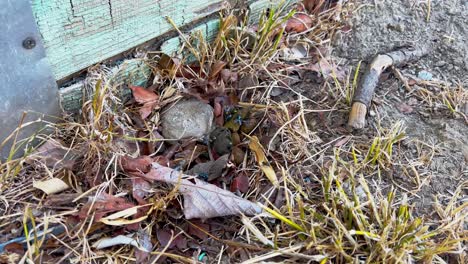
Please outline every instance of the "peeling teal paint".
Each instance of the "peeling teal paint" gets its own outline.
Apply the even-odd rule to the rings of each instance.
[[[172,25],[166,21],[166,17],[170,17],[178,27],[203,18],[218,11],[223,8],[226,1],[219,0],[84,0],[31,0],[33,12],[43,39],[48,59],[56,79],[59,80],[99,62],[105,60],[155,38],[173,29]],[[247,0],[251,15],[251,22],[255,23],[264,9],[285,1],[283,0]],[[180,43],[180,39],[172,39],[165,43],[164,52],[171,53],[177,50]],[[198,27],[206,32],[217,30],[217,25],[209,23]],[[288,4],[298,2],[294,0],[285,0]]]
[[[48,58],[52,66],[56,79],[61,79],[75,72],[101,61],[121,53],[173,29],[170,23],[165,20],[168,15],[178,27],[218,11],[216,8],[222,8],[222,0],[199,0],[195,1],[175,0],[78,0],[32,0],[32,9],[44,41]],[[210,5],[214,8],[205,8]]]

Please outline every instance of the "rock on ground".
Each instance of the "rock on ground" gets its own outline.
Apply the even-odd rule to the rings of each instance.
[[[162,133],[165,139],[179,139],[193,137],[200,138],[209,133],[212,129],[214,115],[213,112],[213,108],[207,104],[195,99],[190,99],[177,102],[176,104],[170,106],[163,110],[163,114],[161,119]]]

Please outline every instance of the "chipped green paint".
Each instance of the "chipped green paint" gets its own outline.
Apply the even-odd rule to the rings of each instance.
[[[115,10],[122,10],[122,6],[114,10],[115,4],[126,0],[47,0],[33,0],[33,6],[46,46],[48,58],[53,67],[57,79],[62,79],[68,75],[134,47],[150,39],[154,39],[164,33],[158,30],[172,30],[172,26],[164,19],[155,19],[166,26],[151,27],[146,20],[132,20],[134,24],[129,22],[124,23],[121,18],[116,19]],[[129,89],[124,88],[129,84],[146,86],[149,79],[151,69],[143,62],[136,59],[125,61],[113,69],[115,82],[120,83],[115,85],[122,88],[122,97],[128,97]],[[59,95],[62,107],[67,112],[76,112],[80,110],[83,98],[84,82],[60,89]],[[112,3],[113,16],[112,29],[106,26],[105,15],[100,19],[88,24],[83,23],[91,17],[89,9],[95,9],[104,3]],[[252,0],[247,2],[247,7],[250,11],[251,16],[250,23],[256,23],[263,10],[283,2],[283,0]],[[219,29],[219,19],[206,20],[202,23],[189,31],[192,33],[200,30],[208,41],[214,40]],[[176,55],[180,48],[182,41],[179,36],[166,40],[160,47],[161,51],[167,54]],[[216,12],[222,5],[220,1],[204,0],[196,6],[200,7],[205,6],[195,13],[204,15]],[[190,22],[201,17],[192,14],[192,20],[182,16],[182,21],[177,15],[169,17],[179,25]],[[127,6],[127,12],[131,14],[141,9],[136,4],[131,7]],[[66,25],[63,19],[67,16],[72,18]],[[147,2],[150,0],[132,0],[136,2]],[[286,0],[288,5],[298,1]],[[59,2],[65,5],[61,8],[56,7]],[[182,1],[174,0],[173,6]],[[147,11],[145,16],[153,11]],[[50,15],[46,15],[48,9]],[[60,24],[65,25],[61,29]],[[158,2],[169,2],[164,0]],[[53,22],[58,20],[63,22]]]
[[[252,23],[257,21],[259,16],[264,9],[282,2],[292,3],[298,1],[290,0],[232,0],[228,1],[218,0],[80,0],[31,0],[32,7],[45,47],[48,59],[57,80],[61,80],[74,73],[140,45],[174,29],[166,18],[170,17],[178,27],[194,22],[219,11],[226,6],[227,1],[234,6],[236,2],[245,3],[250,10]],[[180,40],[172,39],[164,48],[170,50],[180,44]],[[205,30],[216,30],[216,27],[207,24]]]
[[[151,74],[151,68],[146,64],[144,60],[136,59],[132,59],[130,60],[126,60],[112,69],[111,75],[111,85],[121,90],[121,98],[125,101],[129,98],[130,92],[127,85],[134,85],[146,87],[149,83]],[[83,97],[84,81],[70,86],[60,89],[59,94],[60,104],[65,111],[71,113],[80,112],[83,101]],[[195,32],[200,31],[208,41],[214,40],[217,34],[219,27],[219,19],[213,19],[194,28],[191,32],[192,34]],[[170,55],[176,55],[180,48],[182,42],[179,37],[174,37],[164,42],[161,46],[161,51]]]
[[[32,8],[46,48],[46,52],[56,78],[58,80],[87,67],[121,53],[156,37],[173,29],[172,25],[166,21],[166,17],[170,17],[178,27],[207,16],[223,8],[224,0],[198,0],[194,1],[178,0],[50,0],[32,0]]]
[[[111,73],[109,75],[110,80],[109,85],[119,90],[120,97],[124,102],[130,98],[130,89],[127,89],[128,85],[142,86],[145,87],[149,85],[150,78],[152,73],[151,69],[144,60],[138,59],[125,60],[125,61],[111,69]],[[83,102],[85,82],[81,80],[81,82],[63,88],[59,90],[59,99],[62,109],[70,113],[80,112]]]

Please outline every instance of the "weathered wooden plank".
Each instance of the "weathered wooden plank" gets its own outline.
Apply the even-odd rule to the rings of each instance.
[[[116,87],[121,90],[121,95],[126,98],[130,93],[130,89],[127,89],[128,85],[147,86],[148,84],[151,73],[151,69],[143,60],[137,59],[130,60],[126,60],[116,67],[112,68],[112,86]],[[60,104],[65,111],[71,113],[80,111],[83,102],[84,92],[83,90],[85,85],[84,81],[60,89],[59,94]],[[219,19],[211,19],[191,30],[192,33],[200,31],[203,35],[205,39],[209,41],[215,38],[219,28]],[[160,48],[162,52],[171,55],[176,55],[180,48],[182,41],[179,37],[175,37],[163,42]]]
[[[119,81],[123,90],[123,94],[130,91],[124,87],[128,84],[139,85],[144,86],[148,80],[148,74],[149,68],[147,67],[138,60],[128,60],[122,65],[113,68]],[[75,112],[80,110],[82,104],[84,83],[79,83],[68,87],[64,87],[60,91],[60,99],[63,109],[67,112]],[[247,2],[247,6],[243,6],[250,10],[251,18],[248,20],[253,24],[257,23],[261,14],[266,8],[270,8],[279,4],[283,0],[258,0]],[[213,40],[216,36],[219,28],[219,19],[210,19],[203,23],[193,28],[190,32],[195,32],[201,30],[205,38],[209,41]],[[171,55],[176,55],[183,41],[178,36],[164,41],[160,47],[160,50],[165,53]],[[285,3],[290,5],[296,2],[295,0],[290,0]]]
[[[224,0],[199,0],[195,1],[177,0],[52,0],[45,1],[41,0],[32,0],[32,8],[45,45],[47,55],[56,79],[59,80],[82,69],[116,55],[154,38],[173,29],[172,25],[166,21],[166,17],[170,17],[178,27],[202,18],[223,8]]]
[[[130,89],[127,89],[128,85],[133,85],[147,87],[151,73],[151,68],[146,64],[144,60],[138,59],[134,59],[130,60],[126,60],[119,65],[112,68],[110,75],[110,85],[120,90],[121,99],[126,99],[130,98]],[[85,81],[81,81],[74,84],[63,88],[59,90],[59,98],[60,104],[63,110],[70,113],[77,112],[81,109],[85,95],[84,91]]]

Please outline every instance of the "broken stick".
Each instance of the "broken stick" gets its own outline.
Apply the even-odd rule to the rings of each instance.
[[[427,48],[423,47],[419,48],[407,48],[376,56],[365,73],[362,81],[354,93],[353,102],[349,117],[348,124],[351,127],[355,129],[361,129],[365,127],[366,115],[381,73],[390,66],[398,66],[409,62],[414,61],[427,54],[428,52]]]

